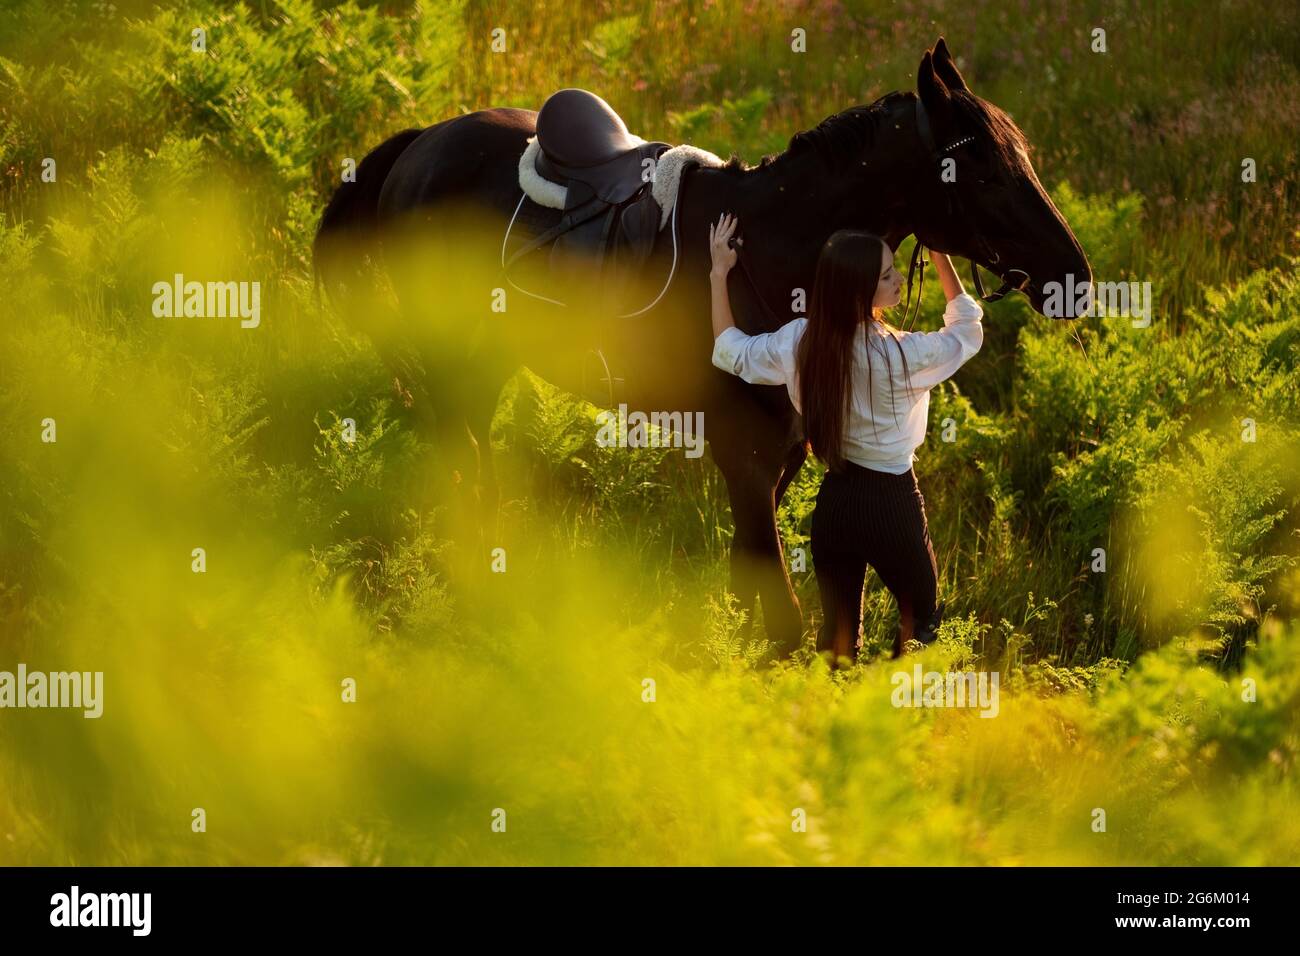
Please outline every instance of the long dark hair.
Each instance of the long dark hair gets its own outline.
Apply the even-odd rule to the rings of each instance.
[[[882,320],[882,313],[872,305],[880,276],[882,253],[887,247],[882,237],[857,230],[838,230],[827,239],[819,255],[806,328],[800,342],[797,360],[805,435],[817,457],[833,471],[844,471],[843,437],[852,389],[856,337],[864,324]],[[906,377],[911,378],[901,346],[895,336]],[[869,395],[871,370],[869,361],[866,369]]]

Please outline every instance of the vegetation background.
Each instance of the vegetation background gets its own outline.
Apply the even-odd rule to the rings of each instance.
[[[1300,9],[1268,2],[679,2],[169,3],[8,0],[0,17],[0,668],[103,670],[105,716],[34,710],[0,712],[0,864],[1278,864],[1300,859],[1296,758],[1300,745],[1300,313],[1296,275]],[[453,587],[442,513],[422,492],[438,455],[411,420],[373,348],[314,298],[310,237],[345,156],[358,158],[393,131],[494,104],[534,108],[562,85],[598,90],[639,134],[757,160],[829,114],[913,84],[921,53],[943,34],[975,91],[1009,111],[1036,145],[1035,164],[1103,278],[1152,282],[1156,315],[1147,330],[1116,319],[1078,322],[1079,339],[1012,300],[988,306],[983,353],[932,398],[932,432],[918,463],[950,613],[940,641],[917,658],[928,669],[997,668],[1004,685],[999,717],[891,706],[893,600],[868,577],[864,662],[845,674],[807,657],[774,665],[760,635],[724,596],[730,516],[715,467],[660,449],[633,454],[595,446],[594,408],[521,372],[511,384],[493,428],[506,482],[502,534],[509,570],[486,583]],[[262,324],[153,318],[150,286],[174,275],[262,282]],[[804,547],[821,467],[807,465],[780,513],[787,548]],[[810,635],[820,614],[811,567],[796,576]],[[938,321],[941,293],[931,282],[923,314]],[[808,53],[789,52],[793,28],[807,29]],[[489,52],[493,28],[507,30],[508,52]],[[207,573],[191,573],[192,548],[207,549]],[[958,423],[959,441],[936,440],[943,419]],[[1108,53],[1090,52],[1093,28],[1107,30]],[[358,421],[358,441],[339,440],[343,417]],[[40,441],[42,419],[57,420],[57,443]],[[357,703],[341,702],[343,679],[357,681]],[[1257,162],[1258,182],[1241,182],[1244,158]],[[206,29],[207,51],[191,51],[193,28]],[[45,157],[57,160],[56,182],[40,179]]]

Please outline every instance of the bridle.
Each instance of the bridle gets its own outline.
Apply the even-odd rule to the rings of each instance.
[[[940,176],[949,215],[960,220],[966,232],[973,236],[989,265],[985,267],[998,274],[1003,281],[1001,286],[991,294],[986,293],[975,260],[970,261],[972,281],[979,299],[986,302],[998,301],[1013,291],[1023,291],[1030,280],[1029,273],[1017,268],[1010,268],[1000,272],[996,267],[1000,261],[999,255],[992,249],[979,231],[969,228],[970,223],[954,187],[955,183],[946,181]],[[967,135],[940,148],[935,139],[927,111],[918,95],[915,101],[917,131],[931,158],[932,164],[940,166],[946,155],[958,148],[974,141],[974,135]],[[913,276],[924,245],[917,234],[908,270],[908,296],[904,311],[905,327],[910,328],[911,322],[906,320],[911,301]],[[918,285],[916,313],[919,314],[924,280],[923,262]]]

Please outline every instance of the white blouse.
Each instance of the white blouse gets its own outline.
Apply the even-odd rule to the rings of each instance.
[[[891,335],[874,322],[864,323],[855,342],[853,386],[843,450],[846,459],[877,471],[901,474],[911,469],[915,450],[924,440],[928,421],[929,390],[955,373],[983,345],[982,306],[971,295],[963,293],[949,300],[944,315],[944,328],[933,332],[898,332]],[[712,364],[753,384],[785,385],[796,410],[801,411],[796,363],[797,346],[808,321],[798,317],[775,331],[751,336],[732,326],[715,339]],[[899,353],[900,345],[910,374],[910,390]],[[873,348],[866,348],[869,327]],[[870,360],[870,390],[866,369]]]

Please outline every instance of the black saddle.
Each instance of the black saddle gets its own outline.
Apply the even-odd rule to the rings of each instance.
[[[581,183],[604,202],[615,204],[626,202],[649,183],[643,176],[646,160],[655,160],[669,145],[665,143],[643,141],[630,133],[621,117],[599,96],[581,89],[568,88],[552,94],[542,106],[536,121],[537,137],[541,151],[536,167],[539,174],[557,183]]]
[[[663,142],[647,142],[631,134],[618,114],[600,97],[583,89],[567,88],[550,95],[535,120],[539,150],[534,169],[544,178],[566,187],[566,198],[561,221],[512,254],[506,265],[551,242],[550,266],[585,280],[600,274],[607,295],[617,283],[606,272],[625,279],[651,254],[658,236],[661,210],[652,193],[653,162],[671,146]],[[616,269],[606,269],[611,260]]]

